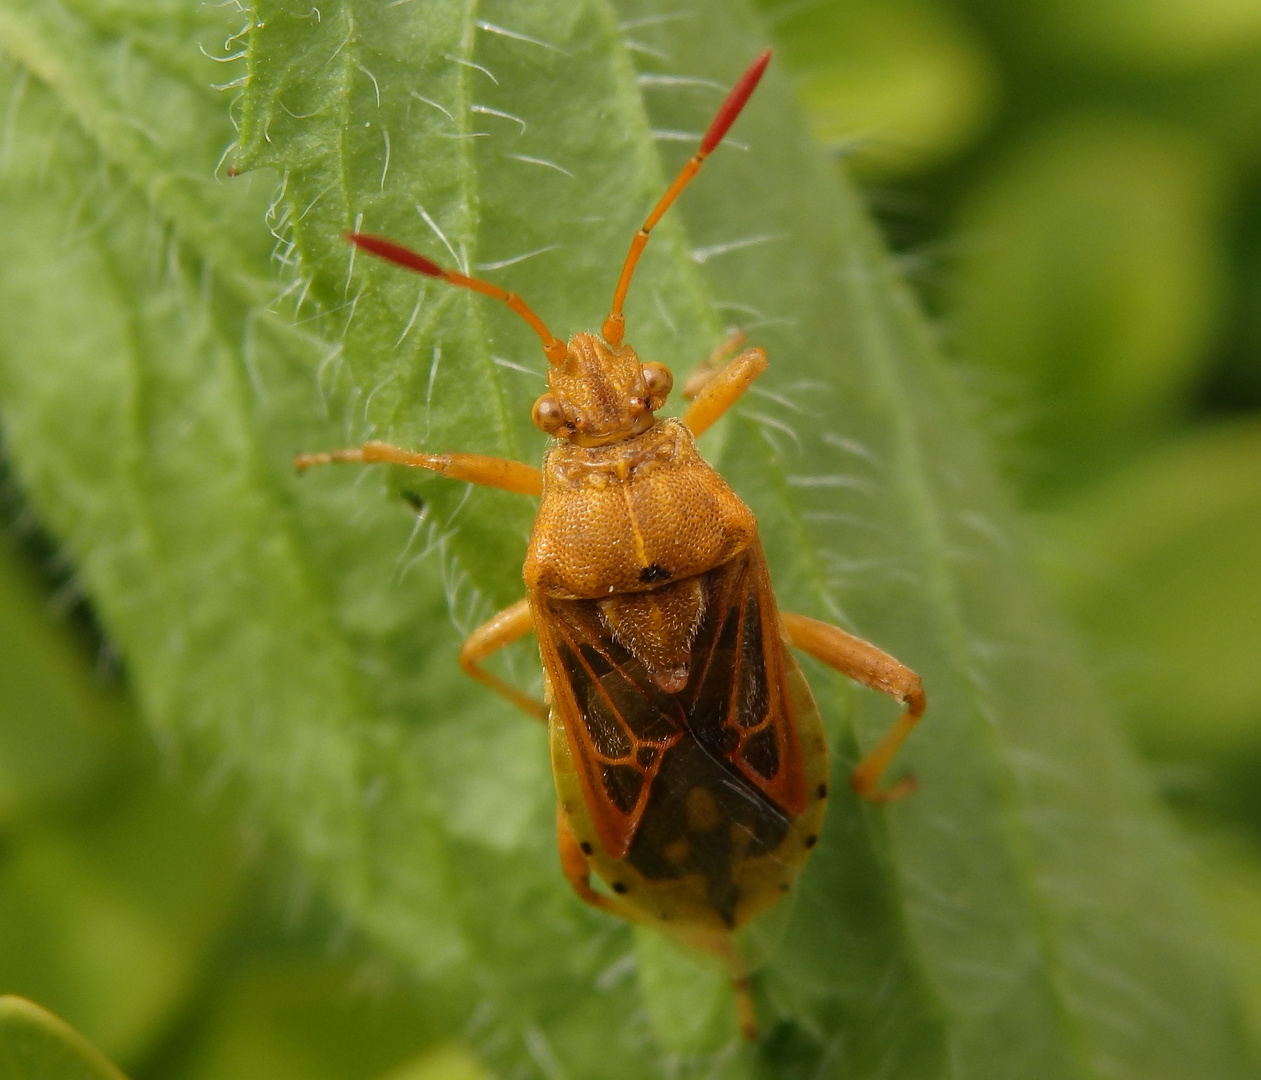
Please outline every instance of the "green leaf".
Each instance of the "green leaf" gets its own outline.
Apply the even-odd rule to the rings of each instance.
[[[1245,1018],[1251,1034],[1253,1048],[1261,1047],[1261,897],[1261,861],[1254,843],[1243,842],[1238,835],[1223,830],[1205,829],[1201,820],[1196,838],[1197,869],[1199,881],[1220,928],[1226,953],[1243,991]]]
[[[1255,52],[1261,44],[1261,11],[1249,0],[1103,0],[1087,5],[1063,4],[1052,1],[1032,4],[1031,31],[1044,49],[1047,45],[1107,69],[1128,68],[1144,74],[1175,72],[1245,58],[1255,63]]]
[[[461,1048],[455,1045],[447,1045],[426,1053],[387,1075],[381,1080],[493,1080],[490,1074],[482,1068]]]
[[[727,995],[720,975],[583,907],[563,883],[554,851],[553,801],[542,734],[459,675],[458,632],[518,596],[529,502],[432,478],[330,469],[294,478],[289,455],[382,436],[416,447],[539,457],[544,441],[528,422],[544,366],[535,337],[500,305],[352,257],[339,235],[350,226],[386,233],[514,288],[560,333],[599,326],[631,234],[692,147],[672,133],[699,132],[766,34],[743,4],[700,0],[683,13],[603,0],[259,3],[249,43],[236,166],[270,171],[218,184],[213,169],[231,138],[227,102],[205,88],[243,75],[196,53],[235,54],[236,12],[153,5],[98,9],[2,0],[0,38],[13,60],[4,184],[0,412],[18,473],[46,522],[64,541],[124,657],[155,729],[248,788],[256,812],[295,847],[336,902],[447,1006],[470,1016],[469,1042],[503,1073],[582,1076],[1169,1078],[1242,1074],[1234,1004],[1170,837],[1067,637],[1033,583],[969,408],[855,199],[808,141],[783,76],[773,70],[724,146],[653,237],[626,308],[639,353],[686,370],[736,320],[771,354],[771,372],[704,448],[758,513],[784,607],[838,620],[911,664],[925,677],[931,712],[905,753],[920,794],[884,810],[839,793],[800,889],[750,936],[765,1042],[741,1047],[730,1010],[689,1024],[677,988]],[[835,743],[834,791],[897,710],[811,667]],[[269,274],[264,216],[282,263],[270,304],[260,291]],[[537,678],[526,646],[508,660],[522,680]],[[398,492],[424,500],[418,520]]]
[[[343,1080],[490,1080],[457,1044],[436,1042],[436,1034],[452,1024],[451,1010],[436,1000],[427,1008],[420,1006],[409,987],[391,986],[388,970],[383,979],[379,962],[357,965],[328,957],[326,947],[323,955],[280,951],[278,955],[255,955],[238,964],[231,978],[215,980],[213,1001],[206,1001],[194,1038],[178,1048],[173,1073],[181,1080]],[[169,1065],[162,1075],[173,1074]]]
[[[0,988],[41,1001],[70,1020],[113,1058],[130,1066],[154,1046],[200,985],[203,965],[229,920],[240,889],[239,856],[227,815],[192,811],[183,793],[160,787],[155,770],[130,769],[114,777],[113,791],[84,807],[78,819],[42,821],[5,836],[5,858],[0,867]]]
[[[101,1053],[65,1022],[30,1001],[15,996],[0,996],[0,1071],[9,1080],[124,1080],[123,1075]]]
[[[1045,524],[1057,539],[1054,566],[1061,593],[1100,654],[1099,667],[1111,673],[1110,682],[1145,750],[1159,755],[1189,758],[1255,758],[1261,751],[1256,719],[1261,710],[1261,630],[1256,615],[1261,606],[1261,571],[1255,554],[1261,529],[1261,424],[1235,421],[1196,431],[1155,451],[1059,508]]]
[[[120,693],[93,676],[91,659],[64,619],[59,622],[53,616],[51,600],[32,584],[30,564],[14,548],[11,538],[0,532],[0,827],[6,830],[50,805],[63,803],[90,790],[114,762],[125,728],[126,710]]]
[[[790,0],[758,0],[757,6],[773,29],[779,56],[792,69],[813,133],[823,144],[844,152],[852,168],[865,179],[880,180],[926,170],[959,153],[977,138],[991,119],[997,95],[997,75],[984,46],[950,5],[931,0],[852,0],[846,3],[801,5]]]
[[[957,229],[974,248],[964,266],[961,320],[964,354],[981,365],[987,393],[1004,404],[1024,426],[1020,472],[1040,496],[1048,485],[1063,490],[1099,474],[1167,428],[1208,359],[1218,317],[1225,258],[1216,228],[1224,177],[1217,158],[1193,134],[1124,114],[1102,112],[1070,115],[1049,122],[1013,150],[967,202]]]

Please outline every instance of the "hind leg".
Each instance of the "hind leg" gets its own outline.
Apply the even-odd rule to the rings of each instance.
[[[682,417],[684,423],[698,438],[732,406],[767,367],[767,359],[764,349],[752,348],[740,353],[724,367],[711,373],[704,373],[694,399]],[[688,396],[688,388],[699,380],[695,374],[685,387],[684,394]]]
[[[800,615],[783,613],[782,622],[790,643],[855,681],[902,701],[906,708],[880,742],[860,762],[851,775],[851,784],[856,793],[872,802],[891,802],[910,794],[917,786],[913,777],[906,777],[884,790],[877,786],[896,753],[924,713],[926,700],[918,674],[869,643],[834,626]]]

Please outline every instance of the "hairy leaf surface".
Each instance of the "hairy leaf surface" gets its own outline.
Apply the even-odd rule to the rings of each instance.
[[[519,291],[559,335],[600,325],[630,236],[766,33],[740,3],[699,0],[684,12],[642,0],[482,0],[259,2],[252,13],[160,3],[95,5],[2,0],[8,110],[3,142],[0,415],[18,476],[71,555],[122,653],[155,731],[246,786],[258,814],[301,851],[320,885],[395,958],[471,1018],[466,1033],[506,1075],[1059,1078],[1232,1076],[1238,1069],[1232,1005],[1164,824],[1029,572],[964,399],[855,199],[811,146],[775,70],[698,181],[654,235],[626,306],[631,343],[684,374],[734,322],[770,352],[771,370],[731,420],[702,443],[758,514],[783,606],[836,620],[898,656],[923,674],[931,710],[905,755],[922,791],[886,810],[839,795],[798,893],[751,935],[766,1042],[741,1047],[722,976],[581,906],[559,876],[543,733],[457,673],[458,632],[518,595],[530,501],[403,473],[327,469],[296,479],[290,455],[382,437],[420,448],[539,457],[544,441],[528,422],[545,364],[535,336],[499,305],[352,255],[340,236],[348,227],[383,233]],[[889,702],[811,669],[837,746],[833,788],[895,714]],[[519,680],[535,678],[526,648],[509,659]]]

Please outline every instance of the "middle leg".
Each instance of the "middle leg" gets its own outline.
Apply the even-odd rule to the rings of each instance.
[[[527,597],[499,612],[468,636],[462,646],[459,659],[461,667],[470,677],[499,694],[529,714],[546,723],[550,712],[545,703],[534,698],[479,666],[481,661],[499,650],[524,636],[533,628],[533,620]]]
[[[834,626],[801,615],[782,613],[782,622],[791,644],[859,683],[895,698],[907,707],[878,745],[861,760],[851,775],[851,786],[860,796],[874,802],[890,802],[910,794],[917,786],[913,777],[906,777],[887,789],[879,789],[877,785],[900,747],[924,713],[926,701],[919,676],[895,659],[869,643]]]

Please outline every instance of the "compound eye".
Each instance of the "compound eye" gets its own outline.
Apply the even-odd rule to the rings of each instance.
[[[658,398],[663,398],[668,395],[673,386],[673,378],[670,370],[660,363],[650,362],[642,365],[642,375],[646,386],[651,396]]]
[[[535,425],[544,432],[551,434],[565,425],[565,419],[559,403],[552,394],[544,394],[538,398],[533,407],[532,418]]]

